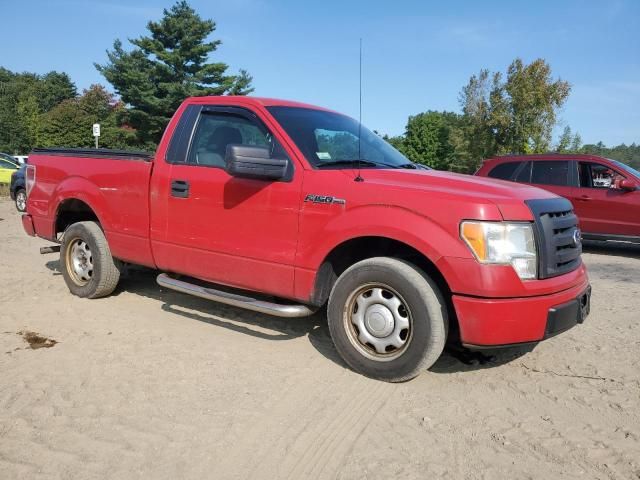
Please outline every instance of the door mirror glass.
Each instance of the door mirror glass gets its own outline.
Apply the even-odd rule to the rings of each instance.
[[[270,180],[278,180],[282,179],[286,176],[289,159],[281,159],[271,158],[269,147],[233,144],[227,145],[225,160],[225,170],[234,177]]]

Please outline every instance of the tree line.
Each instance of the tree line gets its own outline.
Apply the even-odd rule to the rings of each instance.
[[[253,91],[251,74],[241,68],[236,75],[228,73],[229,66],[222,62],[212,62],[210,58],[221,44],[220,40],[208,40],[217,27],[213,20],[202,18],[186,1],[182,0],[163,12],[161,20],[148,22],[146,34],[131,40],[132,48],[127,50],[118,38],[107,52],[107,63],[94,65],[112,87],[114,94],[101,85],[93,85],[80,93],[67,74],[53,71],[43,75],[12,72],[0,66],[0,151],[16,154],[27,154],[32,148],[52,146],[92,147],[91,124],[101,123],[101,147],[154,149],[173,113],[185,97],[205,95],[246,95]],[[567,125],[556,143],[552,143],[552,134],[557,125],[557,114],[570,95],[571,87],[567,81],[554,79],[549,64],[541,58],[528,64],[517,58],[508,66],[506,73],[483,70],[472,76],[459,94],[460,112],[428,111],[409,117],[403,135],[384,138],[413,161],[439,169],[468,173],[474,171],[483,159],[496,155],[520,153],[539,153],[549,151],[591,153],[617,159],[638,168],[640,164],[640,144],[624,145],[608,148],[601,143],[583,146],[580,136]]]
[[[91,132],[91,124],[101,123],[100,145],[109,148],[125,148],[154,149],[172,115],[186,97],[206,95],[244,95],[252,92],[252,77],[242,68],[236,75],[228,73],[228,65],[222,62],[211,62],[209,58],[221,44],[220,40],[207,41],[216,28],[215,22],[203,18],[185,1],[179,1],[169,9],[165,9],[161,21],[147,23],[147,34],[130,41],[134,48],[125,50],[121,41],[116,39],[112,49],[107,51],[107,63],[94,65],[113,88],[116,94],[109,92],[103,85],[94,85],[80,93],[67,74],[53,71],[44,75],[12,72],[0,66],[0,151],[16,154],[26,154],[34,147],[62,146],[71,147],[91,147],[94,142]]]
[[[571,87],[568,82],[552,78],[551,69],[545,59],[538,59],[527,65],[520,59],[516,59],[508,66],[506,74],[484,70],[472,76],[460,92],[459,99],[461,113],[442,111],[428,111],[409,117],[403,136],[383,137],[413,161],[427,165],[437,169],[468,173],[475,171],[484,159],[497,155],[544,153],[552,151],[560,153],[584,153],[598,155],[619,160],[636,168],[640,168],[640,146],[634,143],[628,146],[624,144],[609,149],[603,143],[583,145],[580,135],[572,132],[571,127],[566,125],[556,144],[552,143],[552,133],[557,124],[557,113],[569,97]]]

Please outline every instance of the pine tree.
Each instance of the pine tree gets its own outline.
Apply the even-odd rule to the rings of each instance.
[[[183,0],[164,12],[163,18],[157,22],[150,21],[147,25],[149,35],[130,40],[135,48],[126,52],[120,40],[114,41],[113,51],[107,51],[108,63],[95,66],[113,86],[124,102],[130,106],[130,123],[137,131],[141,143],[150,146],[158,142],[173,113],[185,98],[191,96],[235,94],[245,95],[253,91],[251,85],[252,77],[244,70],[240,70],[238,75],[227,75],[228,65],[221,62],[209,63],[209,57],[221,44],[221,40],[206,40],[217,27],[214,21],[202,18]]]

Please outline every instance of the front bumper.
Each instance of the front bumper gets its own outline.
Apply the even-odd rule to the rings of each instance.
[[[560,333],[584,321],[589,312],[591,288],[585,275],[583,283],[554,294],[505,299],[491,299],[453,295],[453,302],[459,322],[462,343],[469,348],[495,347],[540,341]]]

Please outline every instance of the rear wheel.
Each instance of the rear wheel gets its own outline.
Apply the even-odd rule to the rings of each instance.
[[[25,212],[26,210],[26,206],[27,200],[26,191],[23,189],[19,189],[16,191],[15,198],[15,203],[16,207],[19,212]]]
[[[446,304],[437,286],[426,274],[407,262],[393,258],[379,257],[359,262],[348,269],[338,278],[330,296],[328,308],[328,322],[332,338],[339,354],[352,369],[369,377],[395,382],[411,379],[435,363],[442,352],[446,339],[448,322]]]
[[[97,298],[109,295],[116,288],[120,275],[119,262],[112,257],[106,238],[102,230],[95,222],[86,221],[73,224],[65,231],[61,248],[60,263],[63,276],[69,289],[74,295],[87,298]]]

